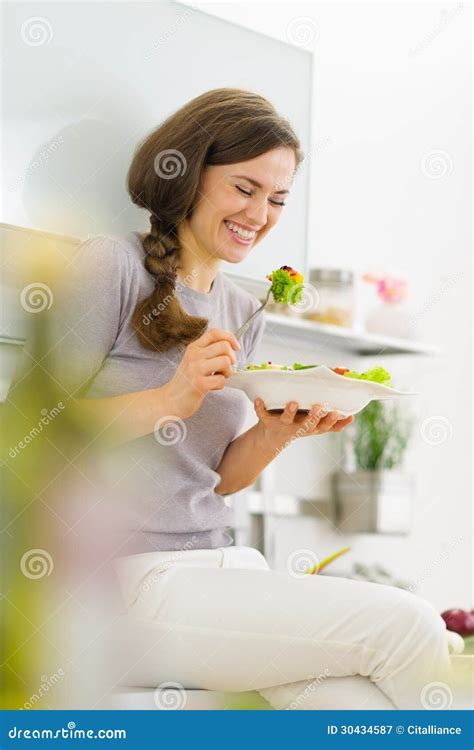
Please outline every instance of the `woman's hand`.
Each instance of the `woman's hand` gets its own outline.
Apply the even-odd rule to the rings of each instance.
[[[226,378],[230,376],[232,370],[232,366],[236,361],[235,351],[240,349],[240,345],[232,332],[222,329],[214,328],[208,330],[201,336],[186,347],[183,357],[173,377],[165,386],[167,397],[172,405],[173,414],[184,419],[189,418],[199,409],[206,394],[213,390],[220,390],[224,387]]]
[[[301,414],[297,413],[298,406],[297,402],[289,402],[281,414],[267,411],[261,399],[256,399],[254,403],[255,411],[259,419],[259,423],[266,440],[271,444],[280,447],[288,442],[300,437],[319,435],[331,432],[340,432],[355,420],[352,415],[341,419],[337,411],[326,411],[321,404],[315,404],[308,413]]]

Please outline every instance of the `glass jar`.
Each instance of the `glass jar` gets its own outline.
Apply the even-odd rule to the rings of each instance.
[[[304,314],[305,318],[321,323],[350,328],[353,323],[354,301],[354,275],[352,271],[340,269],[318,268],[312,268],[309,274],[309,284],[315,288],[318,297],[316,303],[311,310]]]

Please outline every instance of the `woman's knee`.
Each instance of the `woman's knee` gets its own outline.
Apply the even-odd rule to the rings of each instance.
[[[425,644],[429,647],[440,640],[446,640],[446,626],[440,615],[430,602],[405,590],[384,585],[384,589],[392,589],[386,593],[391,615],[383,619],[383,624],[392,634],[392,639],[400,644],[405,641],[409,644],[416,642],[419,646]]]
[[[402,596],[400,601],[401,611],[401,617],[412,623],[416,627],[429,634],[432,638],[441,636],[445,637],[446,628],[445,623],[441,616],[434,606],[428,601],[410,592],[402,591]]]

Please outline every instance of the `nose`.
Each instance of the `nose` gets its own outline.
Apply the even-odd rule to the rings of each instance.
[[[268,205],[266,200],[256,200],[252,205],[247,207],[245,212],[248,218],[248,223],[253,225],[257,225],[263,227],[267,223],[268,211]]]

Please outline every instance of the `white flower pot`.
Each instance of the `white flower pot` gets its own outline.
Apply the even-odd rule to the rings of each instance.
[[[336,523],[342,532],[353,533],[373,533],[406,534],[411,530],[412,505],[414,490],[414,478],[398,471],[385,469],[374,471],[359,470],[352,472],[339,471],[333,474],[333,498]]]

